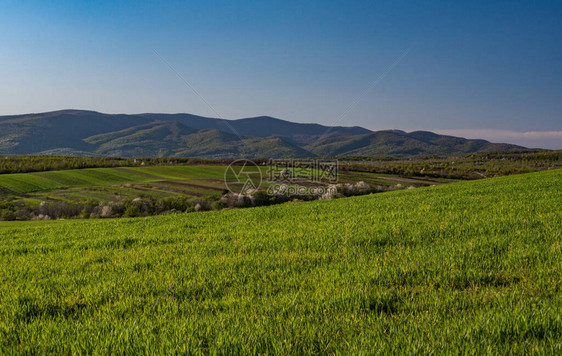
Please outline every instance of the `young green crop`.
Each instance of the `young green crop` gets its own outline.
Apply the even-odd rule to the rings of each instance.
[[[561,169],[551,171],[342,199],[237,210],[172,215],[140,219],[0,223],[0,353],[85,353],[108,354],[167,353],[226,354],[292,354],[361,353],[365,354],[462,353],[562,353],[562,234]]]
[[[16,193],[27,193],[41,191],[49,191],[64,188],[101,186],[114,185],[126,183],[150,182],[167,179],[224,179],[225,166],[164,166],[162,167],[99,168],[68,170],[45,172],[12,174],[0,175],[0,187]]]
[[[230,182],[228,189],[241,190],[244,185],[233,172],[223,165],[191,165],[187,166],[162,166],[97,168],[9,174],[0,174],[0,220],[7,220],[17,218],[21,220],[32,218],[32,213],[38,214],[36,208],[42,202],[63,202],[69,205],[83,205],[71,211],[79,212],[86,206],[91,206],[91,202],[118,202],[125,199],[148,198],[159,200],[172,197],[190,197],[200,199],[218,200],[226,189],[225,178]],[[451,180],[428,178],[411,178],[376,174],[365,172],[346,172],[339,173],[339,182],[354,184],[362,180],[374,190],[383,190],[398,184],[405,186],[423,186],[446,183]],[[255,174],[251,176],[257,186],[261,180],[261,189],[265,190],[274,183],[266,181],[275,175],[267,166],[260,166],[261,175]],[[305,170],[299,170],[296,184],[308,185],[329,184],[326,182],[317,183],[311,180],[314,175]],[[2,213],[2,201],[14,202],[11,214]],[[71,218],[77,215],[56,215],[41,213],[52,218],[64,217]],[[14,210],[19,206],[19,214]],[[86,211],[86,216],[91,212]]]

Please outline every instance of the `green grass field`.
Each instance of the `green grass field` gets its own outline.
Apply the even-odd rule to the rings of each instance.
[[[0,174],[0,199],[7,194],[22,198],[32,206],[37,205],[42,201],[55,200],[70,202],[82,201],[90,199],[101,201],[117,201],[127,198],[131,199],[149,196],[157,198],[180,196],[192,196],[197,197],[221,194],[226,187],[224,183],[226,166],[220,165],[192,165],[188,166],[162,166],[140,167],[97,168],[51,171],[30,173]],[[344,183],[352,183],[362,180],[373,186],[389,186],[393,184],[424,186],[449,182],[451,180],[422,178],[413,179],[389,175],[360,172],[341,172],[340,181]],[[263,182],[262,186],[267,188],[268,167],[261,167]],[[232,183],[237,179],[231,174],[227,174],[226,178]]]
[[[197,197],[221,194],[225,188],[224,179],[225,166],[201,165],[188,166],[123,167],[117,168],[97,168],[0,175],[0,197],[8,195],[16,196],[25,201],[31,206],[36,206],[42,201],[55,200],[69,202],[76,202],[88,200],[107,201],[117,201],[127,198],[147,197],[162,198],[178,196],[188,196]]]
[[[134,354],[159,352],[207,354],[224,353],[250,354],[349,353],[380,354],[447,353],[454,354],[513,353],[562,354],[562,169],[535,173],[326,201],[279,205],[271,207],[173,215],[134,219],[0,223],[0,353],[55,353]]]
[[[68,170],[45,172],[13,174],[0,175],[0,187],[16,193],[29,193],[41,191],[50,191],[65,188],[86,187],[115,185],[125,183],[139,183],[161,181],[166,179],[181,180],[214,179],[224,180],[225,166],[160,166],[158,167],[147,167],[139,168],[135,167],[123,168],[99,168]]]

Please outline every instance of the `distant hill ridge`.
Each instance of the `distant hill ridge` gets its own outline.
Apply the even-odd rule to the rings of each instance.
[[[398,130],[371,131],[361,127],[324,126],[312,123],[296,123],[266,116],[229,120],[204,117],[190,114],[105,114],[93,111],[77,110],[62,110],[53,112],[0,116],[0,154],[48,154],[120,156],[124,157],[141,156],[153,157],[162,156],[177,156],[215,158],[258,157],[285,158],[297,158],[321,156],[400,156],[438,154],[442,155],[494,151],[519,150],[526,148],[520,146],[441,135],[425,131],[406,132]]]

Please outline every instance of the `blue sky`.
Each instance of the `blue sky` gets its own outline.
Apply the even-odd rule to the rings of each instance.
[[[469,2],[373,1],[126,1],[0,1],[0,115],[57,110],[65,108],[87,109],[111,113],[178,112],[233,118],[267,115],[298,122],[316,122],[328,125],[358,125],[373,129],[422,129],[562,149],[562,2],[474,1]],[[174,70],[189,82],[213,108],[208,106],[183,83]],[[169,68],[159,55],[174,68]]]

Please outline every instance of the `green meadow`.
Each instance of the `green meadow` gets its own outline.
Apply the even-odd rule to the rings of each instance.
[[[257,208],[169,215],[137,219],[0,222],[0,354],[142,354],[159,353],[196,354],[415,354],[419,353],[478,354],[487,353],[562,354],[562,169],[325,201],[286,204]],[[143,174],[169,175],[158,167],[144,168],[136,179],[151,179]],[[56,184],[45,181],[20,182],[20,188]],[[63,177],[36,175],[64,185]]]
[[[179,180],[186,180],[211,179],[224,180],[225,166],[159,166],[158,167],[96,168],[27,173],[21,173],[0,175],[0,187],[15,193],[28,193],[80,187],[90,187],[116,185],[126,183],[143,183],[161,181],[166,179]]]
[[[0,174],[0,199],[10,196],[31,206],[36,206],[42,201],[53,201],[78,202],[88,200],[105,201],[116,201],[141,197],[165,198],[170,197],[199,197],[220,196],[226,188],[225,179],[229,182],[229,188],[240,188],[245,184],[236,182],[236,177],[228,170],[226,165],[191,165],[185,166],[170,166],[127,167],[93,168],[25,173]],[[362,180],[373,186],[387,187],[394,184],[401,184],[405,186],[425,186],[450,182],[451,180],[436,178],[409,178],[393,175],[364,172],[341,172],[340,181],[344,183],[355,183]],[[260,167],[263,189],[269,185],[266,181],[269,175],[268,167]],[[257,183],[260,177],[255,174],[250,177]],[[305,180],[303,184],[312,184]]]

